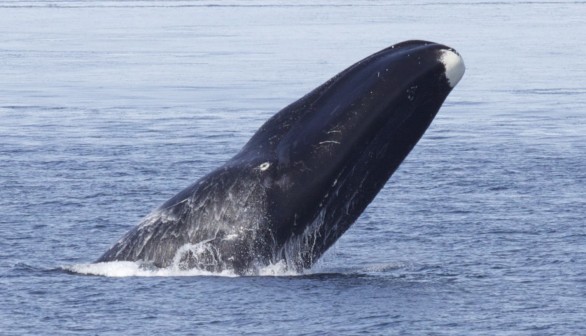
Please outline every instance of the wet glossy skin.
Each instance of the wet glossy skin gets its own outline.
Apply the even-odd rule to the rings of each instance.
[[[385,49],[353,65],[278,113],[266,122],[237,155],[222,166],[178,194],[154,212],[103,255],[98,261],[127,260],[144,260],[160,267],[175,265],[188,268],[195,267],[216,271],[228,268],[243,274],[254,273],[255,267],[283,261],[289,267],[297,269],[308,268],[350,227],[376,195],[425,132],[447,96],[464,73],[464,65],[459,55],[446,46],[424,41],[408,41]]]

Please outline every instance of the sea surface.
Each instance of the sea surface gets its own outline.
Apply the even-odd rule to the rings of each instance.
[[[586,333],[586,5],[585,1],[248,1],[72,1],[0,1],[0,335],[578,335]],[[154,208],[235,154],[266,119],[349,65],[385,47],[409,39],[423,39],[447,44],[462,53],[468,71],[449,97],[429,130],[363,215],[315,267],[299,275],[268,267],[261,277],[172,270],[146,270],[133,263],[90,264]]]

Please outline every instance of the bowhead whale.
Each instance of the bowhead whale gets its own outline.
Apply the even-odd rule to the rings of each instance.
[[[384,49],[358,62],[277,113],[262,126],[235,156],[167,201],[126,234],[96,261],[142,261],[157,267],[196,268],[213,272],[231,270],[239,274],[257,274],[259,267],[282,262],[289,269],[300,271],[310,267],[356,220],[377,194],[425,132],[448,95],[464,74],[465,67],[462,59],[456,51],[444,45],[423,41],[406,41]]]

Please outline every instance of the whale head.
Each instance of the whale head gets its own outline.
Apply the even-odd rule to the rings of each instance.
[[[280,248],[274,259],[282,258],[307,268],[349,228],[372,200],[425,132],[450,92],[464,75],[465,67],[462,59],[456,51],[444,45],[422,41],[408,41],[390,47],[368,57],[345,70],[297,101],[286,107],[265,123],[227,166],[246,166],[260,182],[266,194],[266,202],[271,238]]]

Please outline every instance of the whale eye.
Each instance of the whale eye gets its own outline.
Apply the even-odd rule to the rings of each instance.
[[[261,171],[265,171],[270,167],[270,163],[269,162],[266,162],[262,163],[259,167],[259,168]]]

